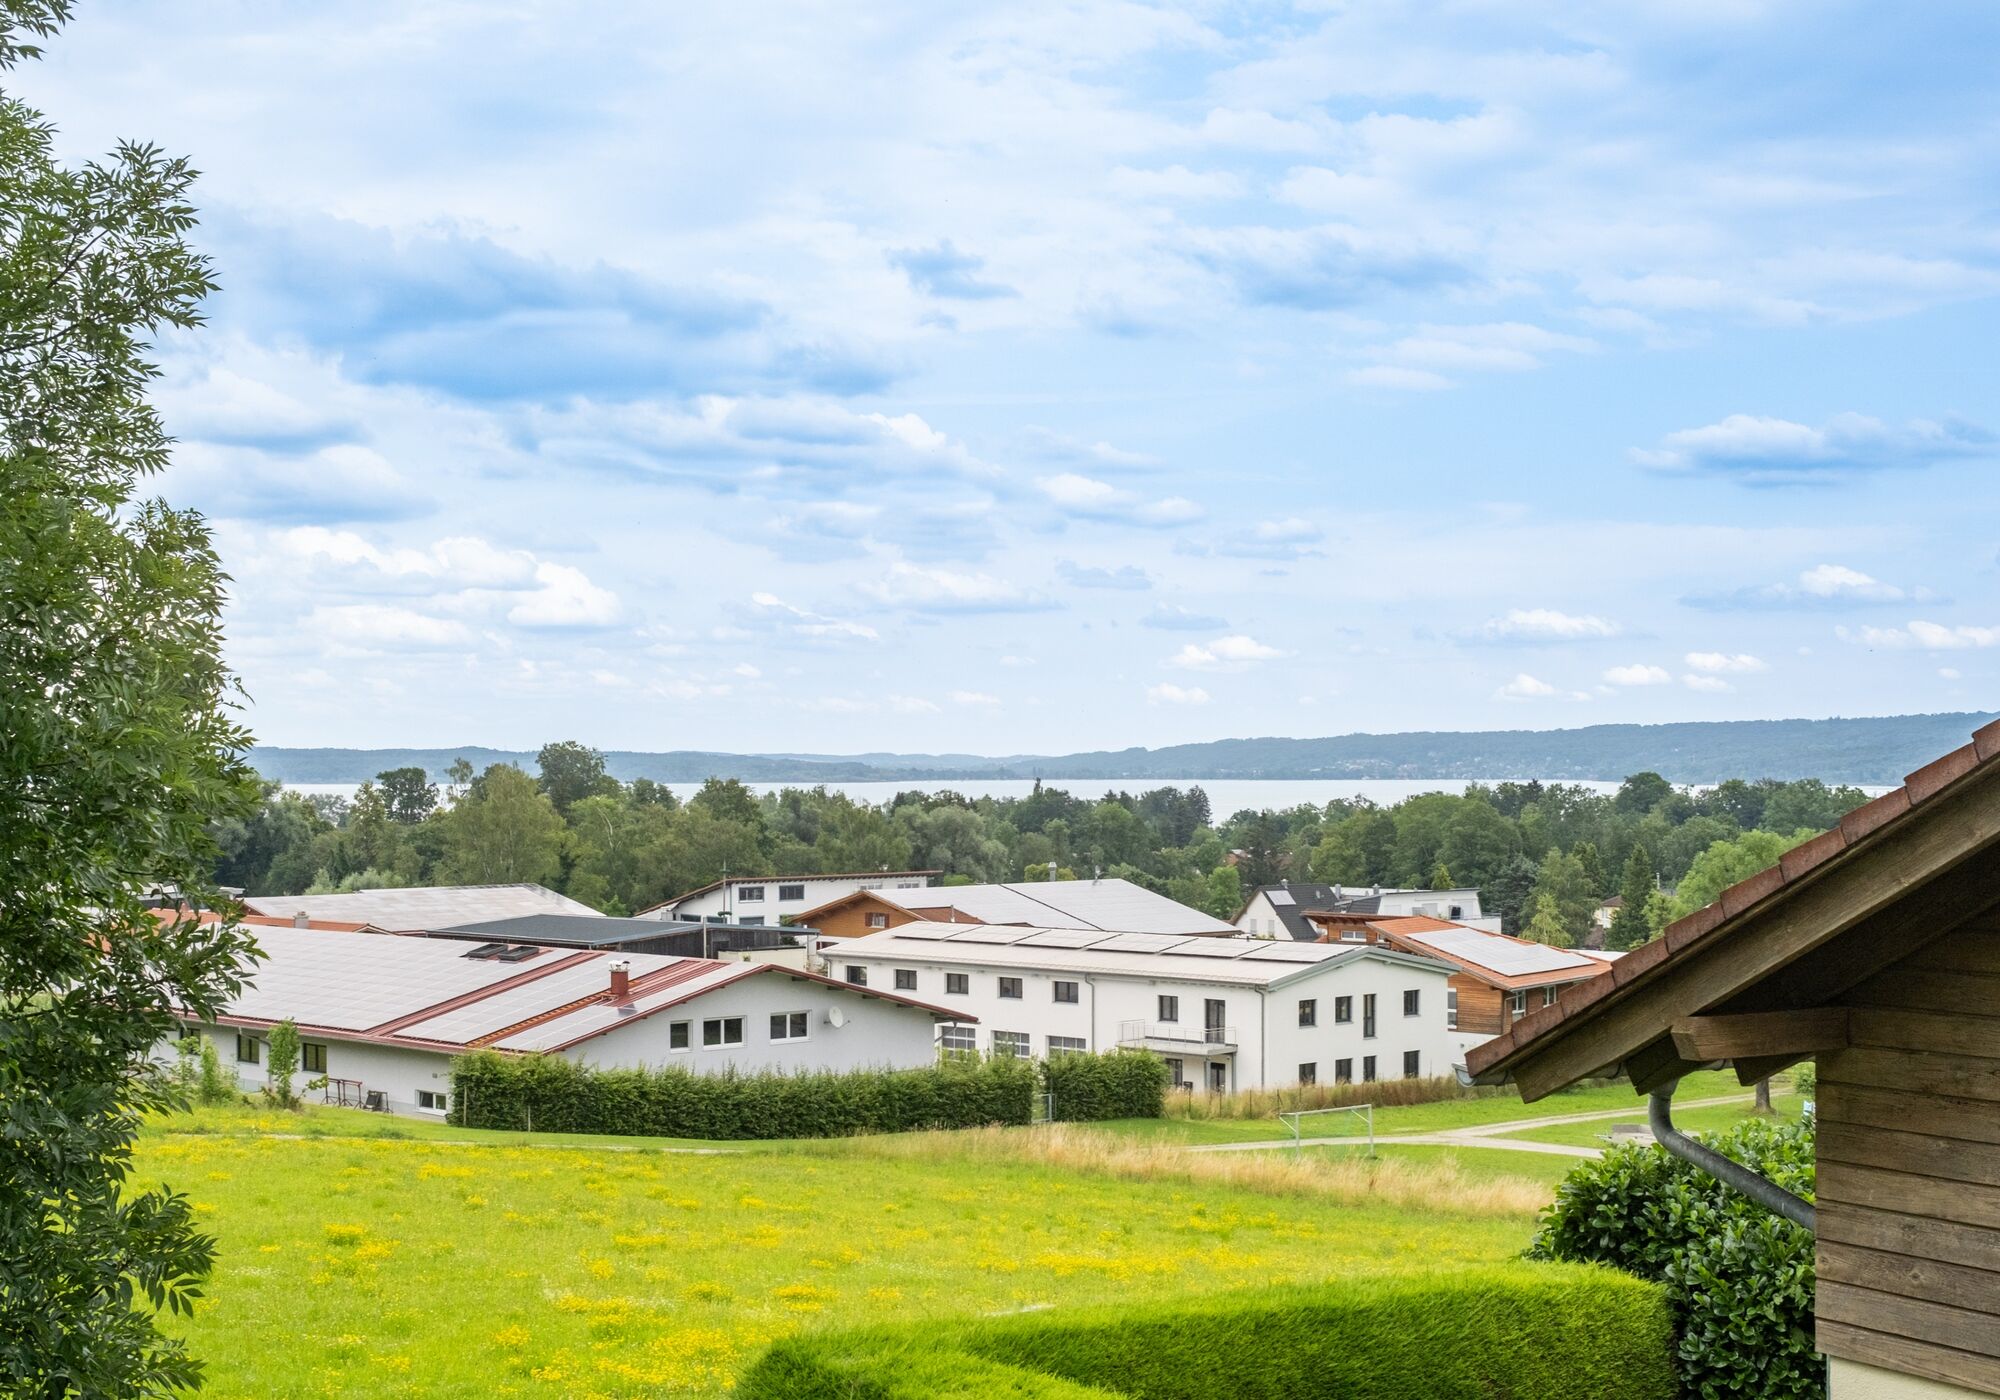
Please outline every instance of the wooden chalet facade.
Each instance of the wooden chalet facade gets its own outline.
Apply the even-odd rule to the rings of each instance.
[[[1612,972],[1469,1053],[1468,1067],[1480,1082],[1514,1081],[1531,1101],[1580,1078],[1623,1068],[1639,1093],[1655,1093],[1701,1065],[1729,1061],[1746,1085],[1807,1057],[1817,1056],[1817,1342],[1829,1359],[1832,1400],[2000,1393],[2000,721],[1883,796],[1615,964]]]

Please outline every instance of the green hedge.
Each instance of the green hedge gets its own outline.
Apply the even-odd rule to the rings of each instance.
[[[1676,1391],[1667,1308],[1660,1290],[1609,1270],[1557,1265],[1514,1265],[1437,1274],[1351,1279],[1335,1284],[1279,1287],[1174,1305],[1092,1309],[804,1335],[780,1341],[742,1378],[739,1400],[961,1400],[997,1396],[1026,1400],[1561,1400],[1671,1400]]]
[[[810,1138],[1030,1122],[1036,1083],[1034,1066],[1022,1060],[952,1058],[935,1066],[912,1070],[702,1075],[678,1068],[598,1069],[552,1055],[508,1056],[485,1050],[453,1061],[450,1121],[468,1127],[709,1139]]]
[[[1069,1054],[1052,1056],[1042,1064],[1043,1083],[1052,1096],[1053,1116],[1058,1121],[1084,1121],[1163,1116],[1168,1077],[1164,1059],[1147,1050],[1123,1049],[1101,1054]]]
[[[1655,1147],[1620,1147],[1568,1174],[1547,1211],[1531,1252],[1537,1257],[1609,1264],[1665,1286],[1676,1329],[1676,1358],[1685,1391],[1690,1396],[1817,1400],[1825,1395],[1825,1374],[1814,1340],[1815,1262],[1812,1233],[1762,1209],[1705,1173]],[[1707,1140],[1715,1149],[1810,1199],[1815,1187],[1813,1123],[1779,1123],[1751,1120]]]

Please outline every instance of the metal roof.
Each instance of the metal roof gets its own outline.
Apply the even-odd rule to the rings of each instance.
[[[540,914],[604,918],[598,911],[536,883],[365,890],[338,894],[282,896],[246,896],[241,902],[250,913],[290,918],[302,913],[313,919],[352,921],[393,932],[459,927],[470,923]]]
[[[1417,944],[1454,959],[1476,964],[1507,978],[1573,970],[1580,975],[1597,970],[1600,962],[1576,952],[1460,926],[1441,930],[1409,931],[1396,930],[1396,936],[1407,942]]]
[[[1433,959],[1365,944],[1308,944],[1247,938],[1108,934],[1078,947],[1074,929],[1005,930],[1026,935],[1007,943],[980,936],[995,930],[951,923],[915,923],[841,942],[824,950],[833,961],[917,962],[977,965],[1057,972],[1096,973],[1238,985],[1269,986],[1349,960],[1382,960],[1448,976],[1450,967]]]
[[[935,886],[920,890],[877,889],[872,894],[912,910],[950,909],[986,925],[1022,924],[1045,928],[1076,928],[1151,934],[1231,936],[1239,932],[1233,925],[1118,877],[1102,879],[957,886]]]

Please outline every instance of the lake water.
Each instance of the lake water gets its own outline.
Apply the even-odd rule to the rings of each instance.
[[[1150,779],[1076,779],[1045,782],[1045,786],[1060,788],[1081,799],[1094,800],[1114,791],[1139,792],[1165,786],[1199,786],[1207,792],[1216,821],[1242,810],[1284,809],[1307,803],[1322,805],[1336,798],[1365,797],[1385,807],[1415,795],[1432,792],[1464,792],[1470,780],[1380,780],[1350,779],[1251,780],[1154,778]],[[1033,779],[887,782],[877,781],[830,782],[823,785],[860,802],[881,803],[909,789],[957,791],[969,797],[1025,797],[1034,789]],[[287,785],[301,794],[328,794],[351,798],[360,785],[353,783]],[[812,784],[750,782],[745,785],[757,794]],[[1617,782],[1577,780],[1574,784],[1607,794],[1617,791]],[[685,798],[699,790],[700,783],[668,783],[678,797]]]

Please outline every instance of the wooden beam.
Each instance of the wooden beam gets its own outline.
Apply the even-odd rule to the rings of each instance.
[[[1816,1054],[1849,1045],[1849,1011],[1844,1007],[1834,1007],[1729,1015],[1700,1015],[1681,1018],[1673,1024],[1671,1034],[1675,1048],[1682,1058],[1696,1062]]]
[[[1801,1053],[1771,1056],[1738,1058],[1733,1065],[1740,1084],[1746,1087],[1753,1086],[1810,1057]]]
[[[1707,1012],[1850,931],[1866,929],[1864,946],[1887,958],[1904,957],[2000,898],[2000,861],[1977,857],[2000,840],[2000,764],[1995,769],[1932,799],[1912,817],[1872,839],[1864,857],[1839,860],[1799,881],[1773,908],[1664,962],[1627,992],[1621,988],[1604,1004],[1590,1006],[1555,1026],[1507,1066],[1525,1093],[1550,1091],[1608,1063],[1621,1062],[1657,1038],[1678,1019]],[[1792,1003],[1817,1006],[1875,970],[1864,958],[1859,966],[1828,969],[1836,986]],[[1810,961],[1800,971],[1772,981],[1771,991],[1790,1000],[1794,982],[1816,982]]]

